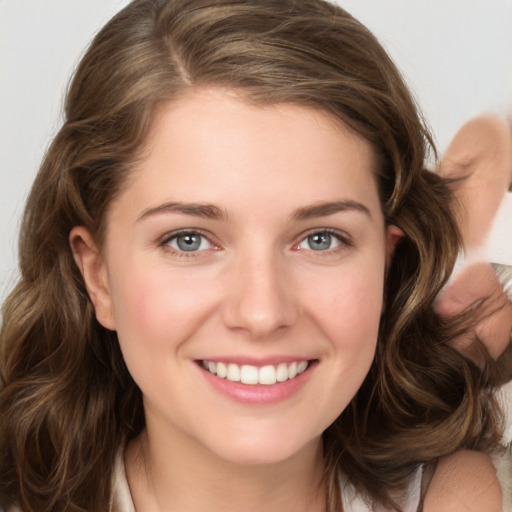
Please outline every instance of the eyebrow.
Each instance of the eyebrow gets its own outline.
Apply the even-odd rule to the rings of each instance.
[[[294,212],[293,217],[296,220],[304,220],[332,215],[340,212],[353,211],[358,211],[372,218],[370,210],[363,204],[359,202],[351,200],[342,200],[336,201],[326,202],[304,207],[299,209]]]
[[[154,215],[163,214],[176,213],[209,219],[218,220],[225,220],[228,216],[224,210],[212,204],[202,203],[193,203],[169,202],[161,205],[144,210],[137,220],[140,221]],[[361,203],[351,200],[341,200],[337,201],[325,202],[300,208],[292,214],[292,218],[296,220],[304,220],[332,215],[340,212],[353,211],[357,211],[372,217],[369,209]]]
[[[173,213],[177,213],[209,219],[218,220],[227,219],[227,213],[220,208],[212,204],[200,203],[167,202],[161,205],[144,210],[137,220],[140,221],[154,215]]]

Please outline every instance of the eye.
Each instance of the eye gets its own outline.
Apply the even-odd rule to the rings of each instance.
[[[195,252],[210,249],[214,246],[205,236],[197,232],[191,231],[189,232],[181,232],[173,235],[164,240],[162,245],[166,245],[177,251],[184,252]]]
[[[351,244],[347,239],[340,234],[328,231],[329,230],[324,230],[312,233],[305,237],[296,247],[303,250],[304,249],[318,252],[327,251],[339,248],[340,246],[345,245],[347,246]]]

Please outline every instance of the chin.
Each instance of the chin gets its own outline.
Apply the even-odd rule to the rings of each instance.
[[[264,434],[260,432],[256,435],[250,435],[246,432],[230,436],[226,443],[219,443],[219,438],[214,446],[206,447],[219,458],[229,463],[244,466],[269,465],[279,464],[298,457],[310,457],[317,453],[322,448],[321,434],[312,438],[296,437],[289,435],[287,431],[282,432]]]

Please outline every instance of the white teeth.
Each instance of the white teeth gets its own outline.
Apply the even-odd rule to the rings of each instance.
[[[248,365],[242,365],[240,374],[241,378],[241,382],[245,384],[258,384],[258,368],[254,366]]]
[[[227,365],[221,362],[217,363],[217,376],[221,378],[226,378],[228,372]]]
[[[268,365],[261,367],[250,365],[244,365],[240,366],[233,363],[229,363],[206,361],[202,361],[202,365],[204,369],[217,376],[235,382],[241,382],[248,385],[271,385],[288,380],[292,379],[304,372],[309,367],[309,362],[305,361],[286,363],[281,363],[276,366],[272,365]]]
[[[303,361],[299,363],[297,367],[297,372],[298,374],[303,373],[306,369],[308,365],[307,361]]]
[[[269,365],[262,367],[259,371],[259,383],[265,385],[271,385],[276,383],[276,370],[273,365]]]
[[[286,363],[282,363],[277,366],[276,375],[276,379],[278,382],[282,382],[288,380],[289,376],[289,372]]]
[[[234,364],[229,364],[228,367],[227,379],[231,381],[236,382],[240,381],[241,376],[240,375],[240,369],[238,365]]]

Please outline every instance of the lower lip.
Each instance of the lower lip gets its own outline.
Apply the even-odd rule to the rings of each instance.
[[[304,372],[292,379],[271,385],[247,385],[240,382],[235,382],[215,376],[201,366],[197,365],[207,382],[219,392],[233,400],[244,404],[261,405],[270,405],[282,402],[288,399],[300,391],[309,379],[317,364],[317,361],[311,361],[308,367]]]

